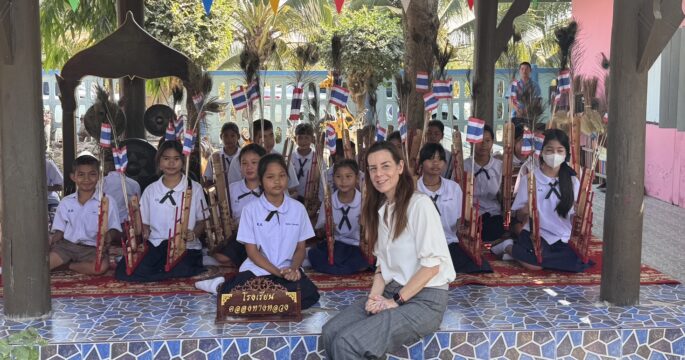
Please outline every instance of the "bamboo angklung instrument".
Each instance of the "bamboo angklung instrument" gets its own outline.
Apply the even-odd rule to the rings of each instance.
[[[475,167],[475,156],[472,155],[472,165],[471,172],[465,177],[464,200],[463,198],[462,224],[460,234],[459,245],[474,262],[478,266],[482,266],[482,221],[479,212],[479,204],[474,202],[474,191],[475,177],[474,173]],[[471,154],[474,154],[474,145],[471,143]]]
[[[503,163],[501,189],[500,191],[502,195],[502,205],[504,221],[504,229],[509,230],[511,219],[511,212],[513,193],[513,174],[514,138],[514,124],[509,120],[504,125],[503,157],[502,161]]]
[[[126,271],[127,275],[131,275],[139,265],[148,250],[147,242],[143,240],[142,233],[142,227],[143,229],[139,200],[137,196],[133,196],[130,200],[128,205],[129,213],[128,218],[124,223],[125,236],[122,240],[122,247],[125,255]]]
[[[529,168],[527,189],[528,193],[528,206],[530,230],[530,237],[533,247],[534,253],[539,264],[542,264],[542,250],[540,230],[539,215],[537,206],[537,187],[535,173],[535,168],[538,168],[536,163],[532,157],[529,163],[530,168]]]
[[[320,208],[321,202],[319,199],[319,189],[321,178],[325,173],[322,174],[320,165],[324,164],[323,151],[325,140],[325,131],[323,131],[315,137],[315,153],[313,154],[312,161],[311,170],[308,175],[305,190],[304,204],[312,223],[316,225],[316,218],[317,212]]]
[[[105,248],[109,246],[107,242],[107,236],[109,220],[109,200],[103,190],[103,180],[102,171],[100,171],[100,184],[99,188],[100,194],[100,201],[98,217],[98,229],[96,239],[96,247],[95,270],[96,272],[100,272],[102,268],[102,261],[109,261],[109,259],[102,259],[106,253]],[[101,151],[100,165],[102,165],[103,156]]]
[[[211,155],[211,161],[214,172],[214,186],[208,189],[209,207],[209,216],[211,227],[206,228],[207,234],[210,239],[208,247],[211,253],[216,247],[225,243],[232,235],[233,221],[231,208],[230,193],[223,160],[218,152]]]
[[[323,188],[323,202],[325,222],[325,237],[327,246],[328,260],[330,265],[334,265],[334,251],[335,239],[333,234],[333,230],[335,226],[333,216],[331,188],[325,175],[323,158],[322,157],[318,163],[318,167]],[[320,137],[321,142],[325,141],[325,130]]]

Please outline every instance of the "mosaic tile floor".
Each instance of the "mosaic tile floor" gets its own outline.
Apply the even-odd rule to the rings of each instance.
[[[393,350],[388,357],[394,359],[614,359],[685,359],[685,286],[642,286],[640,306],[630,307],[609,307],[598,303],[599,286],[522,287],[492,287],[466,286],[451,290],[448,309],[439,332],[413,344]],[[107,298],[53,298],[53,314],[49,319],[41,321],[15,321],[0,317],[0,338],[30,327],[35,328],[50,344],[41,348],[41,359],[279,359],[318,359],[324,356],[317,339],[322,325],[342,308],[365,295],[365,291],[338,291],[324,293],[318,305],[306,311],[302,323],[263,323],[215,325],[215,298],[209,295],[140,296]]]

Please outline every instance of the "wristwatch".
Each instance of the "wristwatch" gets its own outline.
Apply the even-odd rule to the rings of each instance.
[[[400,295],[399,291],[393,295],[393,300],[400,306],[404,304],[405,304],[405,302],[401,295]]]

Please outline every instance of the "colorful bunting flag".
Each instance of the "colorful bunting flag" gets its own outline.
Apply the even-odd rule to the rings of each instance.
[[[451,80],[433,80],[433,87],[432,91],[436,99],[452,99],[452,87]]]
[[[522,146],[521,149],[521,153],[523,156],[527,156],[534,152],[534,138],[533,133],[529,130],[525,130],[523,136]]]
[[[213,0],[202,0],[206,15],[209,16],[211,12],[211,8],[213,3]]]
[[[194,134],[192,129],[187,129],[185,132],[183,144],[183,154],[187,156],[191,153],[194,146]]]
[[[80,0],[68,0],[69,3],[71,7],[73,12],[76,12],[79,6],[80,2]]]
[[[247,97],[245,93],[244,88],[240,85],[239,89],[231,93],[231,98],[235,111],[239,111],[244,109],[247,108]]]
[[[104,148],[109,148],[111,147],[112,139],[112,127],[107,123],[102,123],[101,127],[100,138],[100,146]]]
[[[474,0],[468,0],[468,5],[470,10],[473,11],[474,4]]]
[[[386,132],[387,134],[386,128],[384,128],[381,126],[379,121],[376,121],[376,140],[377,142],[384,141],[386,138]]]
[[[404,9],[405,13],[408,12],[408,8],[410,4],[410,0],[401,0],[402,5]]]
[[[345,88],[341,86],[335,85],[332,88],[330,102],[334,105],[340,108],[345,108],[348,100],[349,95],[349,91]]]
[[[470,117],[468,121],[467,128],[466,141],[472,143],[479,143],[483,141],[484,135],[484,131],[485,121],[474,117]]]
[[[558,90],[562,93],[566,93],[570,92],[571,88],[571,77],[570,70],[566,69],[561,71],[560,72],[557,79],[557,86]]]
[[[429,89],[429,76],[427,72],[417,72],[416,87],[417,92],[424,93],[422,92],[427,92]]]
[[[427,92],[423,97],[425,105],[425,111],[427,112],[431,112],[437,109],[438,105],[438,101],[437,99],[432,92]]]
[[[124,146],[118,149],[114,148],[113,151],[113,155],[115,166],[115,170],[121,173],[125,173],[128,163],[127,154],[127,150],[126,146]]]
[[[289,120],[296,121],[300,119],[300,114],[303,96],[303,88],[304,84],[300,82],[293,90],[291,105]]]
[[[336,147],[337,135],[334,125],[330,123],[329,122],[326,126],[326,147],[329,151],[331,155],[335,155],[336,151]]]
[[[405,142],[407,138],[407,132],[408,134],[407,128],[407,124],[405,115],[403,113],[399,113],[398,120],[398,126],[401,137],[401,142]]]
[[[278,13],[279,5],[280,0],[270,0],[270,4],[273,12],[276,14]]]
[[[335,4],[337,13],[340,14],[342,10],[342,8],[344,4],[344,0],[335,0]]]
[[[518,83],[516,80],[512,80],[510,87],[510,98],[515,106],[518,107],[518,99],[517,97]]]

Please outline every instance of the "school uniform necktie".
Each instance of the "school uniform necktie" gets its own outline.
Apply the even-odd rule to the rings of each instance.
[[[549,183],[550,188],[548,192],[545,197],[545,199],[549,199],[552,193],[553,193],[558,197],[556,198],[561,199],[560,193],[558,191],[556,187],[557,186],[559,182],[557,181]]]
[[[176,203],[173,197],[174,190],[169,190],[162,199],[161,199],[159,203],[163,205],[166,200],[169,200],[173,206],[176,206]]]
[[[245,197],[251,195],[255,195],[253,196],[258,197],[262,194],[259,192],[257,192],[253,190],[242,194],[239,197],[238,195],[238,200],[240,200]]]
[[[490,180],[490,177],[488,171],[483,167],[479,169],[475,174],[476,177],[482,173],[486,174],[487,180]]]
[[[437,200],[439,196],[439,194],[436,194],[433,196],[429,198],[433,201],[435,207],[438,212],[438,213],[441,217],[441,213],[439,209],[437,204]]]
[[[348,231],[351,230],[351,224],[348,217],[348,214],[350,210],[350,207],[346,207],[348,208],[341,208],[342,216],[340,223],[338,225],[339,230],[342,230],[342,227],[345,222],[348,228]]]
[[[298,158],[298,162],[300,166],[297,174],[298,181],[299,180],[303,177],[304,177],[304,167],[308,160],[306,157],[303,162],[299,159]]]
[[[268,222],[272,219],[275,214],[280,224],[280,218],[277,210],[273,210],[275,211],[271,211],[266,218],[265,221]]]
[[[222,157],[224,161],[224,167],[225,165],[224,171],[227,172],[228,172],[229,169],[231,164],[231,160],[226,156],[222,155]]]

